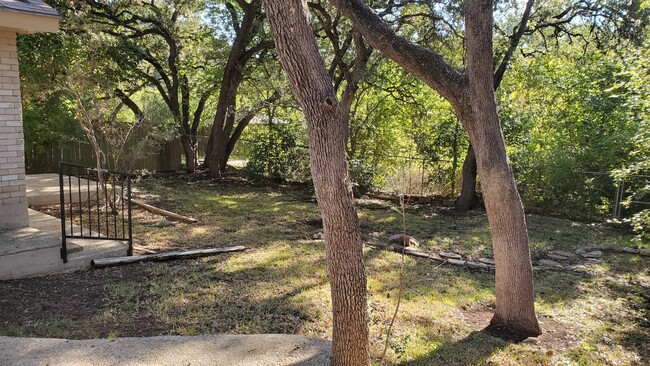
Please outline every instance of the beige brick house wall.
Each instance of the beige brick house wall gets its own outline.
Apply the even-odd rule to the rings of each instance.
[[[24,140],[22,122],[20,83],[16,42],[16,33],[0,30],[0,229],[28,226],[28,212],[27,207],[24,152]]]

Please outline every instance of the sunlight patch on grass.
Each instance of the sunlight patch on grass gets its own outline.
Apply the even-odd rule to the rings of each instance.
[[[106,308],[101,315],[83,322],[63,321],[59,324],[32,323],[19,328],[4,328],[3,333],[28,335],[35,330],[44,330],[55,336],[65,336],[88,326],[103,327],[97,336],[106,336],[111,330],[125,335],[129,325],[151,319],[160,323],[160,334],[267,333],[294,333],[331,339],[331,304],[323,241],[311,239],[322,230],[313,193],[287,188],[258,187],[216,182],[185,182],[180,179],[176,182],[159,181],[144,183],[143,191],[157,196],[161,207],[200,219],[200,224],[180,224],[167,228],[153,227],[158,216],[140,213],[141,221],[134,228],[143,245],[154,243],[161,248],[197,248],[242,244],[250,248],[244,252],[185,261],[143,264],[146,279],[125,278],[107,285],[104,292]],[[640,364],[648,358],[647,346],[650,336],[642,322],[646,317],[650,275],[647,257],[605,252],[602,263],[592,264],[579,271],[535,271],[536,308],[545,326],[560,334],[551,346],[537,346],[533,343],[510,344],[478,331],[488,323],[494,304],[494,274],[408,257],[404,260],[403,293],[400,308],[389,343],[388,359],[392,364],[417,365],[572,365]],[[420,241],[422,251],[451,251],[473,258],[492,255],[490,234],[485,215],[480,213],[458,216],[432,206],[409,206],[406,210],[406,232]],[[376,250],[366,247],[364,251],[369,290],[368,309],[372,357],[380,356],[399,293],[401,256],[393,252]],[[611,244],[629,244],[631,236],[607,227],[533,215],[527,215],[531,249],[538,258],[552,250]],[[402,218],[394,203],[365,204],[360,203],[358,209],[362,235],[385,242],[389,235],[402,232]]]

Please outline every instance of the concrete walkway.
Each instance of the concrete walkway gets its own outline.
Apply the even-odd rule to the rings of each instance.
[[[28,200],[29,206],[40,205],[60,204],[59,175],[54,173],[49,174],[35,174],[26,176],[26,193]],[[75,203],[80,201],[84,202],[89,199],[94,199],[96,194],[95,189],[96,189],[95,182],[90,182],[86,179],[78,178],[73,178],[69,179],[65,176],[64,183],[67,187],[65,191],[71,190],[72,195],[65,194],[64,197],[66,203],[70,202],[70,198]]]
[[[7,366],[50,365],[97,365],[141,365],[145,366],[184,365],[198,366],[203,365],[246,366],[268,365],[273,366],[286,365],[313,366],[330,365],[331,341],[295,335],[273,334],[261,334],[259,335],[215,335],[184,337],[178,336],[165,336],[145,338],[127,338],[84,340],[69,340],[61,339],[0,337],[0,365]]]
[[[92,259],[115,257],[126,255],[128,246],[124,242],[100,240],[85,240],[69,239],[68,244],[68,263],[64,263],[60,257],[61,239],[61,224],[59,219],[34,210],[29,209],[30,228],[0,230],[0,280],[23,278],[60,273],[67,273],[90,269]],[[74,232],[80,232],[80,228],[74,224]]]
[[[69,239],[67,243],[68,263],[63,263],[60,253],[61,243],[61,223],[59,219],[37,211],[28,209],[29,227],[0,230],[0,280],[23,278],[60,273],[66,273],[89,269],[93,259],[123,256],[127,254],[127,246],[124,242],[89,239]],[[27,175],[27,197],[29,205],[52,204],[60,204],[58,174]],[[68,182],[73,191],[72,202],[94,197],[93,184],[84,179],[71,178]],[[82,231],[78,225],[66,226],[67,230],[73,230],[75,234],[92,235],[88,228]],[[71,200],[67,194],[66,203]]]

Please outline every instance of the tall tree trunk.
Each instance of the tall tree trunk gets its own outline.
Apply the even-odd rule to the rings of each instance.
[[[265,7],[282,66],[287,74],[290,86],[304,112],[308,124],[311,158],[312,176],[325,231],[325,246],[331,290],[333,319],[332,365],[365,366],[369,364],[369,346],[367,316],[367,299],[366,280],[358,222],[348,175],[345,153],[346,126],[341,123],[340,106],[334,89],[318,51],[314,35],[308,20],[309,15],[306,0],[265,0]]]
[[[474,150],[470,147],[465,158],[462,175],[463,179],[462,191],[457,201],[456,210],[463,213],[468,211],[475,207],[478,202],[477,188],[477,170],[476,159]],[[526,30],[532,9],[535,0],[527,0],[526,6],[519,25],[514,33],[510,37],[510,44],[499,65],[494,76],[494,90],[498,89],[511,59],[518,45]]]
[[[250,107],[246,113],[238,119],[235,125],[235,113],[228,113],[222,116],[226,120],[215,117],[215,121],[208,145],[206,156],[206,167],[217,167],[215,168],[210,168],[210,174],[215,177],[226,171],[228,161],[232,153],[244,130],[250,123],[259,111],[277,101],[281,97],[281,93],[275,92],[263,101],[254,106]],[[235,107],[235,102],[233,101],[227,104]],[[220,116],[219,111],[216,116]],[[224,102],[223,106],[228,105]]]
[[[465,17],[467,60],[467,74],[461,74],[444,61],[440,55],[428,49],[414,44],[399,36],[391,29],[361,0],[332,0],[336,7],[350,19],[371,45],[401,65],[438,92],[451,103],[459,119],[469,134],[471,143],[476,153],[478,171],[483,183],[483,193],[489,220],[496,263],[496,310],[491,324],[493,328],[516,333],[520,336],[535,336],[540,334],[540,329],[534,313],[534,297],[530,257],[524,211],[507,158],[504,141],[500,129],[494,94],[494,72],[492,48],[492,0],[466,0],[465,5]]]
[[[235,126],[236,121],[236,101],[238,89],[243,80],[243,70],[247,62],[260,50],[264,48],[262,43],[248,50],[246,48],[255,32],[255,23],[260,15],[261,0],[251,0],[249,3],[238,1],[244,13],[240,24],[233,6],[226,2],[226,6],[233,16],[233,23],[236,34],[235,40],[229,54],[220,86],[218,103],[206,150],[204,165],[209,169],[209,174],[214,177],[220,176],[226,169],[228,158],[241,133],[237,136],[231,136],[232,131],[237,130]]]
[[[191,173],[194,172],[197,164],[196,147],[194,142],[193,142],[191,137],[184,133],[181,133],[180,140],[182,148],[186,163],[186,171]]]
[[[476,194],[477,174],[477,166],[476,159],[472,145],[471,144],[468,150],[463,164],[462,173],[462,186],[461,193],[456,202],[455,209],[459,212],[464,213],[474,208],[478,202],[478,195]]]
[[[494,86],[492,38],[493,21],[492,14],[492,1],[480,0],[467,0],[465,7],[469,107],[458,112],[460,119],[467,129],[476,154],[478,172],[482,180],[483,194],[489,221],[496,267],[496,304],[495,313],[490,325],[494,329],[520,337],[537,336],[541,333],[534,310],[533,279],[524,210],[507,157],[505,144],[500,127],[494,93]]]
[[[455,195],[456,181],[456,173],[458,165],[458,150],[459,128],[460,124],[457,122],[455,125],[453,138],[452,149],[453,156],[452,163],[452,170],[450,180],[450,189],[451,195]]]
[[[211,176],[217,177],[226,170],[227,159],[226,154],[228,142],[235,123],[236,95],[243,76],[241,74],[236,65],[232,65],[233,70],[226,70],[222,83],[216,111],[207,146],[204,165],[208,168]],[[236,52],[231,49],[231,53]]]

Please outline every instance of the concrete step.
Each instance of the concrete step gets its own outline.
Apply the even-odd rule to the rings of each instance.
[[[68,263],[63,263],[60,254],[61,245],[60,224],[59,219],[33,210],[29,210],[31,227],[0,232],[0,280],[13,279],[72,272],[89,269],[92,260],[127,255],[128,244],[124,242],[89,239],[67,239]]]
[[[29,227],[24,228],[0,230],[0,256],[10,255],[19,253],[44,249],[60,246],[60,240],[53,236],[35,228]]]

